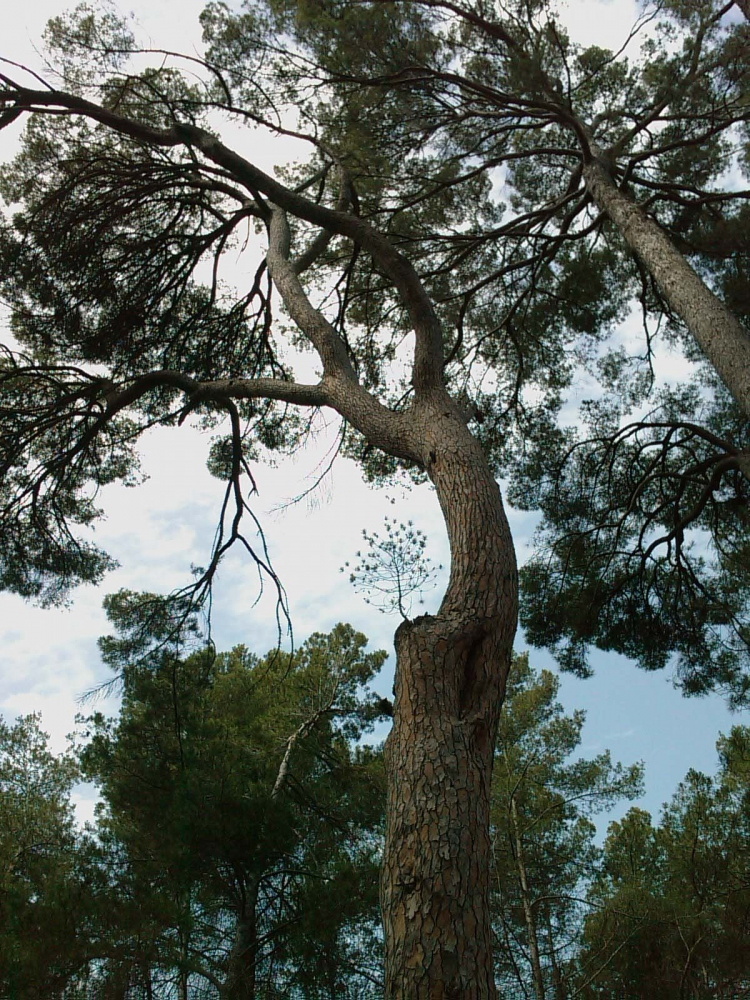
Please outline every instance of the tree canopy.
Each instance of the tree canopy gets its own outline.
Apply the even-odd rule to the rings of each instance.
[[[225,254],[282,190],[213,139],[220,121],[298,137],[309,143],[310,157],[283,172],[297,275],[311,269],[344,364],[381,405],[403,412],[413,398],[415,372],[404,367],[404,342],[415,323],[436,327],[446,385],[478,421],[474,429],[496,473],[512,475],[512,502],[543,513],[539,553],[524,570],[523,621],[533,641],[551,647],[565,667],[585,673],[588,646],[619,650],[654,669],[676,652],[687,691],[721,686],[745,698],[747,581],[748,334],[746,210],[748,25],[734,3],[662,1],[646,6],[621,52],[576,45],[547,0],[507,1],[492,14],[479,5],[428,0],[391,2],[209,4],[202,17],[206,59],[181,61],[159,52],[145,70],[132,63],[137,44],[124,20],[86,8],[51,21],[46,40],[63,89],[35,90],[5,76],[3,125],[33,110],[23,150],[3,175],[3,195],[21,210],[2,234],[3,295],[13,308],[13,331],[25,354],[6,354],[3,371],[5,586],[52,601],[78,579],[99,579],[110,563],[78,529],[97,517],[95,491],[110,481],[136,476],[135,442],[145,427],[198,414],[211,427],[228,411],[233,430],[214,439],[210,467],[236,484],[247,460],[296,446],[310,424],[290,403],[339,405],[312,386],[293,388],[294,360],[276,323],[270,259],[237,294]],[[377,479],[403,464],[421,477],[417,455],[346,414],[341,447]],[[568,394],[586,376],[605,394],[583,409],[584,432],[557,420]],[[663,344],[675,344],[698,364],[700,383],[663,385]],[[622,344],[616,332],[635,301],[644,321],[641,345]],[[227,491],[228,521],[213,555],[241,533],[243,502]]]
[[[80,721],[74,752],[54,758],[34,715],[0,729],[0,847],[4,864],[0,891],[0,996],[33,1000],[51,997],[217,997],[233,1000],[295,995],[332,998],[381,985],[381,938],[377,910],[377,862],[382,843],[384,784],[382,748],[362,742],[385,709],[367,687],[385,654],[365,651],[366,638],[341,624],[328,635],[313,634],[295,654],[256,656],[242,646],[221,655],[202,650],[181,658],[173,645],[128,663],[120,717],[108,720],[100,712]],[[74,823],[69,791],[79,777],[95,782],[101,796],[94,824],[82,830]],[[109,638],[110,660],[117,638]]]
[[[26,998],[58,995],[87,956],[84,928],[89,914],[86,866],[76,852],[76,834],[70,792],[79,772],[72,755],[55,756],[50,752],[37,715],[28,715],[9,725],[0,719],[0,944],[0,996]]]

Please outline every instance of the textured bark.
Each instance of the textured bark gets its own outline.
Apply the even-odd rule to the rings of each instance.
[[[386,957],[386,996],[391,1000],[477,1000],[495,997],[489,894],[489,833],[490,787],[496,732],[517,621],[517,575],[514,549],[499,490],[479,444],[467,428],[465,416],[442,385],[431,382],[436,363],[420,363],[436,350],[429,313],[421,316],[416,294],[411,305],[415,316],[414,405],[404,413],[388,410],[360,385],[336,329],[310,304],[292,260],[285,211],[270,208],[268,268],[290,315],[314,346],[324,366],[320,389],[327,403],[364,434],[372,445],[423,465],[435,485],[447,527],[451,550],[451,577],[438,615],[404,623],[396,634],[397,661],[393,728],[385,747],[388,780],[387,823],[381,891]]]
[[[419,418],[427,468],[441,501],[451,545],[451,580],[438,614],[403,623],[396,633],[397,661],[393,728],[385,745],[388,780],[387,824],[381,895],[386,944],[386,994],[389,1000],[464,1000],[495,997],[489,902],[490,843],[489,838],[490,779],[499,711],[504,693],[517,614],[517,587],[514,551],[499,492],[480,447],[447,397],[422,408]]]
[[[584,176],[589,192],[598,206],[616,224],[630,248],[638,255],[654,278],[668,303],[681,318],[745,414],[750,416],[750,333],[724,304],[708,287],[672,243],[666,233],[624,192],[618,188],[604,164],[595,158],[584,167]]]

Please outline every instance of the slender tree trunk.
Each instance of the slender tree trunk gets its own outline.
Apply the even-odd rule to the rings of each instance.
[[[180,930],[180,936],[181,966],[179,974],[179,994],[180,1000],[189,1000],[189,974],[188,970],[189,950],[188,946],[189,940],[189,935]]]
[[[515,956],[513,943],[508,928],[508,919],[505,908],[505,901],[502,899],[499,915],[502,926],[506,955],[511,965],[519,988],[525,997],[527,997],[526,984],[526,976],[523,975]]]
[[[244,905],[237,918],[234,939],[228,962],[226,978],[222,992],[222,1000],[255,1000],[257,989],[257,911],[258,885],[254,881],[247,889]]]
[[[403,623],[396,632],[397,658],[393,728],[385,745],[388,780],[387,824],[381,892],[386,948],[386,996],[391,1000],[476,1000],[496,997],[491,949],[492,936],[489,903],[490,843],[489,833],[490,785],[498,716],[504,694],[517,618],[517,588],[515,555],[499,492],[484,455],[451,400],[442,393],[416,417],[427,470],[436,488],[447,526],[451,549],[451,578],[438,615]]]
[[[153,982],[152,978],[150,962],[145,962],[143,966],[143,983],[145,996],[146,1000],[154,1000]]]
[[[584,167],[584,176],[588,190],[599,208],[606,213],[619,229],[630,248],[638,255],[654,278],[670,306],[681,317],[698,344],[745,414],[750,416],[750,332],[709,288],[672,243],[665,231],[638,206],[615,182],[604,164],[595,158]]]
[[[511,796],[510,807],[515,859],[521,888],[521,896],[527,930],[529,949],[531,959],[533,980],[537,1000],[545,1000],[545,988],[543,972],[541,965],[539,944],[535,917],[525,862],[522,840],[515,797]]]
[[[547,933],[549,945],[549,952],[552,969],[553,981],[555,993],[555,1000],[566,1000],[567,992],[564,979],[557,958],[550,912],[549,907],[545,907],[545,914]]]

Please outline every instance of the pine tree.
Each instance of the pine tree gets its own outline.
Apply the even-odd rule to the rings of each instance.
[[[582,647],[593,641],[661,666],[669,652],[682,652],[697,687],[725,681],[742,695],[747,659],[743,516],[747,502],[748,335],[731,305],[746,276],[744,193],[716,188],[728,156],[744,171],[748,25],[730,22],[733,4],[664,2],[660,28],[640,62],[573,44],[542,0],[508,0],[492,15],[481,5],[428,0],[399,3],[273,1],[232,10],[214,3],[203,14],[207,58],[189,58],[189,73],[163,53],[144,70],[127,64],[134,41],[117,17],[83,11],[52,23],[48,38],[64,77],[61,88],[3,74],[1,127],[29,118],[21,153],[3,174],[3,195],[21,209],[0,235],[0,275],[20,348],[2,354],[0,584],[25,596],[55,601],[75,582],[100,580],[112,562],[80,532],[97,518],[96,491],[114,481],[135,481],[135,443],[146,428],[194,419],[229,432],[212,447],[211,467],[227,481],[224,517],[212,557],[185,598],[204,596],[229,546],[243,544],[266,573],[266,555],[247,540],[250,462],[301,442],[310,409],[327,408],[342,418],[342,448],[375,480],[401,470],[434,485],[451,545],[451,578],[438,614],[405,622],[398,630],[394,726],[385,751],[389,790],[382,890],[388,996],[494,997],[489,900],[489,788],[496,733],[517,619],[517,563],[496,479],[537,443],[565,455],[571,445],[553,422],[583,358],[608,339],[636,292],[647,317],[669,317],[709,367],[722,433],[689,421],[685,403],[646,423],[657,444],[656,464],[631,484],[614,463],[608,502],[586,508],[587,487],[556,472],[565,524],[548,515],[550,558],[527,569],[527,621],[536,641],[566,640],[566,665],[583,671]],[[239,122],[305,138],[312,156],[277,179],[260,170],[224,128]],[[254,280],[233,297],[223,281],[226,252],[256,226],[263,245]],[[686,530],[709,521],[718,568],[713,577],[683,543]],[[316,356],[318,382],[297,381],[290,345],[304,346]],[[624,360],[610,352],[601,369],[643,403]],[[532,468],[529,502],[555,512]],[[669,519],[656,558],[647,533]],[[293,329],[277,321],[277,296]],[[612,448],[621,430],[606,428]]]

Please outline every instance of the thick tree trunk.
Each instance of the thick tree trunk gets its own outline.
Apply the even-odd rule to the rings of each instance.
[[[638,255],[654,278],[668,303],[683,320],[700,347],[746,415],[750,415],[750,333],[724,304],[708,287],[672,243],[665,231],[638,206],[613,180],[605,165],[595,158],[584,167],[584,176],[588,190],[599,208],[606,213],[619,229],[630,248]]]
[[[388,779],[387,825],[381,893],[386,946],[386,996],[391,1000],[476,1000],[495,997],[489,902],[489,837],[490,785],[498,716],[504,694],[517,618],[517,588],[515,555],[499,491],[481,449],[447,396],[442,396],[434,406],[425,406],[419,418],[425,465],[435,485],[447,525],[451,549],[451,580],[438,614],[403,623],[396,633],[397,660],[393,727],[386,744]]]

